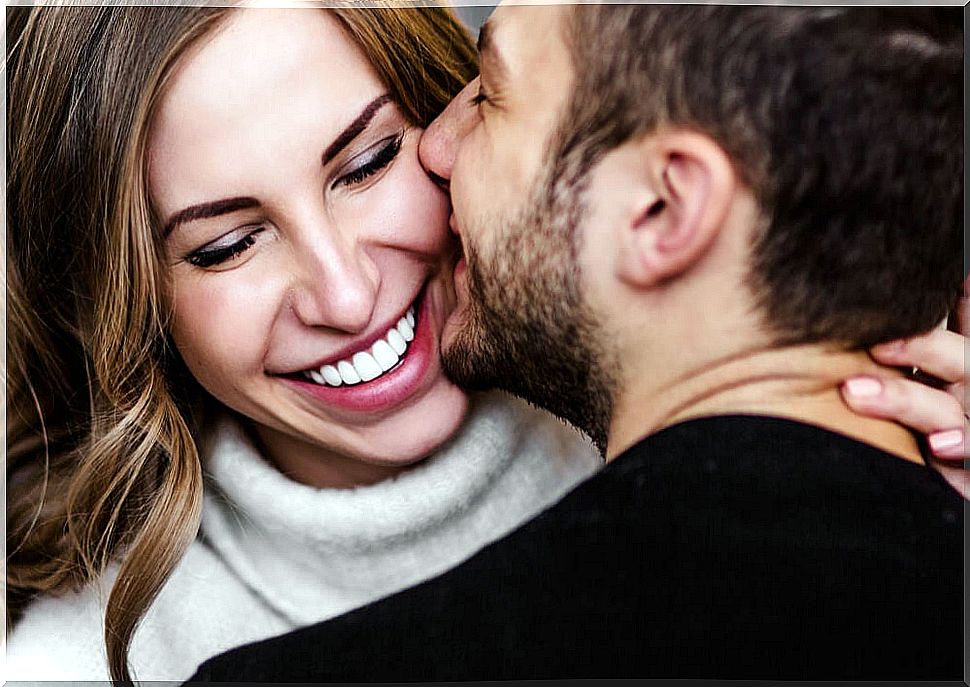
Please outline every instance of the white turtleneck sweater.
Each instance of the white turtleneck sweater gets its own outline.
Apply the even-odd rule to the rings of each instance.
[[[205,464],[207,481],[201,532],[143,619],[133,639],[128,661],[136,681],[186,680],[203,660],[234,646],[268,637],[334,616],[417,583],[449,569],[548,506],[597,469],[601,461],[589,442],[554,418],[504,394],[492,393],[476,397],[469,418],[457,435],[432,458],[388,481],[353,489],[318,489],[291,481],[263,459],[234,419],[221,420]],[[101,583],[71,594],[34,600],[8,637],[6,680],[108,680],[103,640],[104,600],[117,571],[114,567]]]

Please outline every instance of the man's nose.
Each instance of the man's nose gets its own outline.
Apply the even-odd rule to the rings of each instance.
[[[448,105],[445,109],[426,129],[419,144],[419,158],[426,171],[438,184],[445,188],[449,185],[456,156],[461,141],[471,128],[478,111],[470,102],[479,85],[476,78],[468,84]]]

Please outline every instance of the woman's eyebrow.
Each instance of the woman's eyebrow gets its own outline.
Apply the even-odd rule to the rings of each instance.
[[[257,206],[259,202],[253,197],[235,197],[191,206],[176,213],[164,227],[163,236],[167,237],[178,225],[192,221],[214,217]]]
[[[391,96],[386,93],[379,96],[369,103],[353,122],[349,124],[325,150],[322,157],[323,166],[327,164],[337,155],[357,136],[367,127],[371,120],[380,108],[391,101]]]
[[[192,221],[210,218],[257,206],[259,202],[253,197],[236,197],[194,205],[177,212],[164,227],[163,236],[167,237],[178,225]],[[336,138],[325,150],[322,157],[325,166],[367,127],[380,108],[391,101],[391,96],[385,93],[372,100],[361,112]]]

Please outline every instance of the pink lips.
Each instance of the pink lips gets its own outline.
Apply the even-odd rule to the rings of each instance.
[[[337,387],[325,386],[295,378],[282,378],[283,382],[327,405],[357,412],[378,413],[392,409],[405,401],[422,388],[432,364],[437,358],[436,343],[429,316],[430,298],[422,297],[416,319],[415,335],[403,359],[393,370],[370,382]]]

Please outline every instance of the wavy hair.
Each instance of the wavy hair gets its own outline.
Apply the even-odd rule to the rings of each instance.
[[[152,113],[180,56],[223,21],[232,9],[204,7],[87,7],[8,8],[7,215],[7,625],[12,627],[28,602],[38,594],[59,594],[99,580],[112,562],[120,566],[106,601],[104,638],[112,680],[129,684],[128,649],[139,622],[196,535],[200,522],[203,485],[199,448],[208,405],[212,403],[190,377],[168,338],[168,286],[159,227],[149,205],[145,168],[146,144]],[[370,9],[330,9],[350,37],[360,46],[410,120],[426,126],[477,71],[475,51],[466,31],[447,9],[382,7]]]

